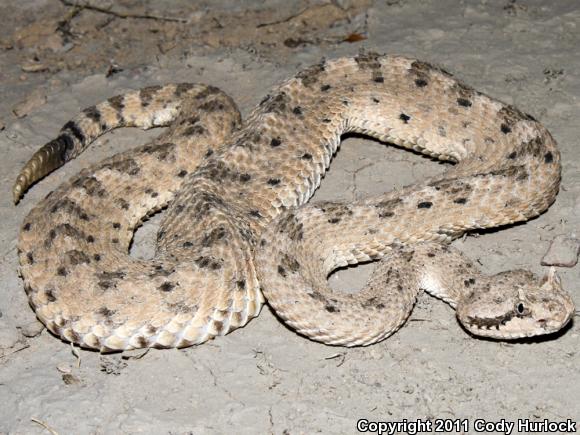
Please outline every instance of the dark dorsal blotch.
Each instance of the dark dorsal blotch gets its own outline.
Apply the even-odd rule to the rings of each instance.
[[[81,144],[85,143],[86,138],[81,128],[73,121],[68,121],[63,127],[61,131],[70,131],[73,135]]]
[[[169,160],[174,161],[175,159],[174,153],[175,153],[175,143],[165,142],[167,143],[156,144],[152,144],[144,146],[142,149],[145,153],[153,155],[159,160],[162,161]]]
[[[115,311],[103,306],[97,310],[96,309],[96,314],[97,314],[105,318],[109,318],[116,313],[115,312]]]
[[[286,278],[287,277],[287,273],[285,268],[281,265],[278,265],[277,270],[278,274],[284,278]]]
[[[268,96],[263,100],[261,104],[263,109],[266,113],[270,112],[271,113],[282,113],[286,111],[290,100],[288,96],[285,92],[281,92],[273,96]]]
[[[172,291],[175,287],[175,283],[174,283],[167,281],[165,282],[159,286],[159,290],[163,292],[168,292]]]
[[[81,175],[74,180],[72,184],[75,187],[84,189],[88,196],[100,197],[102,198],[107,196],[108,194],[106,190],[101,183],[96,177],[87,175],[83,176]]]
[[[292,272],[296,272],[300,269],[300,265],[296,259],[288,254],[283,254],[282,259],[281,265],[286,269],[291,271]]]
[[[83,114],[97,124],[100,124],[101,120],[101,114],[99,110],[94,106],[92,106],[88,108],[84,110],[83,109]]]
[[[310,297],[315,300],[325,303],[327,302],[327,298],[321,293],[317,291],[314,291],[307,293],[309,297]]]
[[[122,271],[103,271],[97,273],[96,276],[99,279],[109,279],[118,280],[123,279],[126,275],[126,273]]]
[[[82,251],[78,250],[70,250],[65,253],[65,260],[67,263],[72,265],[87,264],[91,262],[89,255]]]
[[[78,218],[85,221],[90,221],[91,218],[83,208],[79,206],[76,202],[66,197],[54,203],[52,207],[50,208],[50,212],[54,214],[60,212],[69,214]]]
[[[212,270],[218,270],[221,268],[221,264],[217,261],[209,257],[205,256],[201,256],[194,259],[194,263],[200,268],[204,268],[202,269],[208,268]]]
[[[226,165],[222,160],[212,159],[201,169],[199,171],[202,175],[211,180],[218,181],[222,181],[230,178],[231,169],[228,167]]]
[[[54,302],[57,300],[55,294],[55,289],[51,288],[48,288],[44,290],[44,294],[48,302]]]
[[[528,141],[521,143],[518,149],[519,153],[524,156],[528,155],[529,156],[533,156],[534,158],[538,158],[542,155],[545,148],[544,141],[540,137],[536,137]]]
[[[375,52],[361,52],[357,57],[356,55],[355,60],[361,70],[381,70],[381,64],[380,59],[382,56]]]
[[[132,176],[139,174],[141,168],[133,158],[128,157],[120,160],[105,164],[101,167],[114,171],[126,174]]]
[[[80,230],[72,225],[68,223],[58,225],[49,231],[47,239],[45,241],[45,247],[50,247],[55,238],[59,236],[69,237],[80,240],[85,239],[85,234]]]
[[[156,94],[161,88],[161,86],[149,86],[151,87],[142,88],[139,92],[139,98],[141,102],[141,106],[145,108],[146,107],[148,107],[151,102]]]
[[[251,217],[256,218],[262,218],[262,217],[261,213],[257,210],[252,210],[248,213]]]
[[[138,347],[143,348],[147,347],[149,343],[147,339],[145,337],[141,336],[137,336],[135,339],[137,343]]]
[[[60,159],[60,163],[64,163],[72,158],[75,149],[75,145],[74,141],[70,135],[66,132],[61,134],[54,140],[49,143],[50,148],[54,149],[54,158]]]
[[[372,297],[362,302],[361,305],[363,308],[367,308],[374,307],[377,303],[377,299],[376,297]]]
[[[200,120],[200,117],[197,115],[189,117],[185,117],[180,120],[178,125],[193,125],[197,124]]]
[[[130,205],[125,199],[121,198],[116,198],[114,202],[114,203],[122,209],[124,210],[128,210]]]
[[[202,135],[207,133],[207,130],[201,125],[194,125],[189,127],[182,133],[187,136]]]
[[[390,217],[394,215],[394,211],[398,205],[403,202],[401,198],[395,198],[393,199],[385,200],[378,202],[375,206],[378,210],[380,217]],[[383,214],[383,216],[380,215]]]
[[[294,213],[287,213],[285,217],[281,221],[279,225],[279,231],[287,233],[290,239],[295,241],[303,239],[303,224],[298,221]]]
[[[221,93],[222,92],[218,88],[214,86],[208,85],[200,92],[194,97],[198,100],[201,100],[207,98],[207,97],[212,95]],[[178,86],[178,90],[176,94],[180,95],[181,92],[179,92],[179,87],[182,87],[187,86],[187,90],[191,89],[193,87],[190,83],[185,83]]]
[[[111,107],[115,109],[116,111],[120,113],[124,108],[124,96],[120,95],[109,98],[108,100],[107,100]]]
[[[220,227],[215,228],[205,235],[201,240],[201,245],[205,247],[209,247],[222,240],[227,240],[228,232],[224,227],[220,226]]]
[[[186,93],[195,87],[195,85],[190,83],[181,83],[176,86],[175,95],[179,97]],[[212,88],[211,86],[207,86],[205,90],[198,94],[198,97],[204,92],[208,93],[204,95],[201,97],[204,98],[211,94]]]
[[[174,269],[167,269],[162,265],[158,264],[154,266],[153,270],[149,273],[149,277],[152,277],[150,278],[161,276],[166,277],[174,273]]]
[[[296,75],[297,78],[301,80],[303,85],[309,87],[318,82],[322,73],[325,71],[325,61],[324,59],[319,63],[314,65],[303,70]]]

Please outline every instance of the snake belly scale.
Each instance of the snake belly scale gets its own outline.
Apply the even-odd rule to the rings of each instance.
[[[62,128],[60,135],[40,149],[23,168],[14,187],[15,202],[36,181],[80,153],[94,139],[112,128],[170,126],[155,142],[109,158],[80,172],[41,201],[24,220],[18,244],[21,274],[30,303],[39,318],[56,336],[84,347],[107,351],[149,347],[182,347],[200,343],[244,325],[259,313],[265,297],[284,321],[304,335],[329,344],[360,345],[374,343],[393,333],[406,319],[421,287],[452,304],[465,327],[474,334],[511,338],[553,332],[568,322],[575,307],[553,272],[541,281],[523,270],[484,280],[467,260],[445,244],[469,230],[525,221],[540,214],[554,201],[560,183],[560,155],[549,132],[529,115],[469,88],[438,67],[403,57],[362,53],[355,57],[325,61],[304,70],[271,91],[241,124],[237,108],[230,98],[212,86],[184,84],[153,87],[115,97],[85,110]],[[357,132],[455,164],[442,175],[398,191],[354,203],[322,203],[299,207],[313,195],[345,132]],[[334,295],[327,287],[326,276],[339,266],[384,258],[367,287],[357,295]],[[134,231],[147,216],[167,206],[157,237],[157,249],[153,260],[138,260],[127,254]],[[454,273],[457,278],[445,280],[440,276]],[[499,288],[507,288],[509,294],[503,298]]]

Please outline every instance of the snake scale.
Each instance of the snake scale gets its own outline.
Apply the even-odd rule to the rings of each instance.
[[[18,242],[20,270],[31,306],[50,331],[68,342],[103,351],[191,346],[230,332],[259,314],[265,296],[280,318],[303,335],[328,344],[351,346],[375,343],[396,331],[406,320],[421,288],[453,305],[463,326],[473,334],[508,339],[554,332],[569,322],[575,306],[552,269],[542,280],[521,269],[486,277],[448,243],[470,230],[495,227],[531,219],[546,210],[557,196],[561,173],[560,155],[549,132],[529,115],[470,88],[442,69],[414,59],[364,52],[354,57],[322,61],[276,87],[261,101],[242,124],[235,102],[217,88],[203,85],[179,84],[151,87],[117,96],[87,109],[63,127],[58,137],[38,150],[21,171],[13,188],[15,203],[32,184],[83,151],[96,137],[117,127],[169,127],[151,143],[114,156],[81,171],[42,200],[24,220]],[[341,134],[358,132],[453,164],[445,173],[404,188],[352,203],[327,202],[305,205],[317,187],[339,145]],[[357,294],[340,294],[329,289],[326,278],[336,267],[382,259],[366,286]],[[134,231],[149,215],[165,207],[154,259],[138,260],[128,254]]]

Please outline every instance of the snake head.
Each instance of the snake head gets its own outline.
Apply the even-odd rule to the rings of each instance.
[[[492,277],[478,289],[476,289],[463,300],[458,303],[457,310],[458,319],[467,330],[475,335],[504,340],[509,340],[553,333],[561,329],[569,322],[575,311],[575,307],[570,294],[563,289],[560,279],[552,266],[547,275],[540,279],[529,271],[517,270],[501,273]]]

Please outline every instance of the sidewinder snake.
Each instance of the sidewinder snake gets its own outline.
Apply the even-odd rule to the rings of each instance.
[[[486,277],[448,243],[468,231],[530,220],[547,209],[557,197],[561,173],[560,154],[550,133],[531,116],[462,84],[441,68],[403,57],[362,53],[355,57],[325,61],[304,70],[271,91],[242,123],[234,101],[212,86],[182,84],[151,87],[118,96],[89,108],[64,126],[57,138],[40,148],[23,168],[14,186],[15,203],[32,184],[80,153],[98,136],[117,127],[169,127],[153,143],[116,155],[81,171],[42,200],[24,220],[18,244],[21,273],[29,300],[39,319],[58,337],[84,347],[108,351],[148,347],[181,347],[198,344],[242,326],[258,314],[265,298],[281,318],[300,333],[323,343],[348,346],[372,344],[390,335],[406,321],[421,288],[453,305],[463,326],[473,334],[505,339],[551,333],[562,328],[574,314],[574,304],[553,269],[542,280],[521,269]],[[327,202],[305,205],[318,186],[340,142],[342,133],[360,133],[452,163],[446,173],[383,195],[351,203]],[[366,287],[354,295],[330,291],[326,278],[337,267],[381,259]],[[128,252],[135,229],[153,213],[167,206],[157,238],[157,252],[152,260],[134,259]]]

